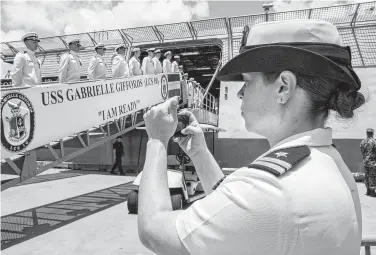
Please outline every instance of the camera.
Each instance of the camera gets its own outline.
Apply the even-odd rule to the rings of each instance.
[[[178,123],[177,128],[173,136],[174,137],[183,137],[188,136],[183,134],[180,132],[189,125],[189,116],[183,115],[178,115]]]

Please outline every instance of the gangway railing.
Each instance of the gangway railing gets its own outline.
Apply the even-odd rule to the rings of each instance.
[[[205,98],[207,94],[210,90],[216,79],[217,75],[219,71],[222,66],[222,60],[221,62],[222,58],[222,53],[220,59],[218,62],[218,64],[216,70],[211,79],[204,93],[203,97]]]
[[[192,104],[190,108],[198,108],[206,110],[213,113],[215,112],[216,103],[216,99],[212,94],[207,92],[201,85],[196,84],[196,88],[193,89],[192,93],[192,101],[191,99]],[[206,97],[205,95],[204,97],[206,91]]]
[[[189,89],[188,103],[188,107],[192,112],[199,120],[200,118],[201,124],[207,124],[217,126],[219,118],[218,117],[218,102],[212,94],[207,93],[205,99],[203,96],[206,90],[196,83],[195,85],[189,81],[190,85],[188,83]]]
[[[14,87],[2,88],[1,93],[1,158],[2,164],[7,163],[12,168],[14,173],[20,176],[19,180],[32,177],[46,170],[69,160],[143,124],[143,113],[152,106],[160,103],[169,98],[180,94],[182,77],[178,72],[171,74],[146,75],[127,78],[90,81],[87,80],[69,84],[53,83],[30,87]],[[23,175],[32,168],[36,168],[36,156],[35,149],[47,147],[56,160],[25,176]],[[68,155],[66,153],[64,143],[75,139],[83,146],[79,150]],[[103,139],[96,141],[90,139],[91,133],[103,133]],[[26,157],[22,167],[13,162],[21,157]],[[29,170],[25,169],[25,163],[30,165]]]

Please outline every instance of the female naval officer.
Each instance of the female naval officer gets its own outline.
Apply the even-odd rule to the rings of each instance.
[[[149,138],[145,164],[139,190],[139,210],[138,223],[140,240],[149,249],[157,254],[200,254],[307,255],[359,255],[361,240],[361,209],[356,184],[348,168],[337,151],[332,145],[332,130],[324,125],[331,109],[344,119],[352,118],[355,110],[365,102],[364,96],[358,92],[361,86],[360,80],[352,69],[350,48],[340,46],[340,36],[335,26],[324,21],[312,20],[294,20],[259,24],[252,28],[239,55],[228,62],[219,72],[218,79],[222,81],[244,81],[244,85],[237,95],[242,101],[241,112],[247,130],[262,135],[268,139],[271,149],[245,167],[239,169],[225,178],[213,157],[207,148],[203,134],[192,114],[185,112],[190,118],[191,124],[184,131],[188,136],[180,139],[179,144],[191,158],[205,190],[206,197],[194,203],[186,210],[172,211],[166,171],[167,159],[166,147],[177,126],[176,120],[177,98],[171,99],[149,110],[144,116],[147,131]]]

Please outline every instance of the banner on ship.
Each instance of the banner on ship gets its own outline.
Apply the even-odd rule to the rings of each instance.
[[[180,79],[174,79],[168,80],[170,75],[161,74],[157,75],[140,76],[129,78],[82,82],[71,84],[53,84],[24,89],[1,91],[1,159],[7,158],[25,151],[33,149],[74,134],[128,115],[150,106],[155,105],[178,93],[180,89]]]

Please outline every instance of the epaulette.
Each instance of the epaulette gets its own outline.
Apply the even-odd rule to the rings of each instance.
[[[311,153],[309,147],[305,146],[300,146],[281,149],[272,152],[258,159],[249,165],[248,168],[266,171],[278,177],[282,175],[286,172],[290,170],[304,159],[308,157]]]

